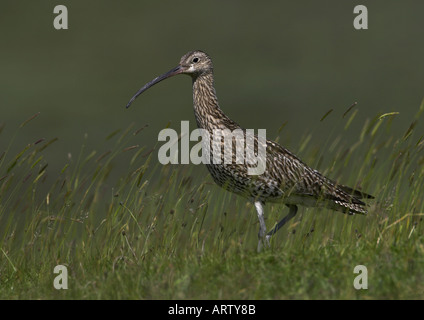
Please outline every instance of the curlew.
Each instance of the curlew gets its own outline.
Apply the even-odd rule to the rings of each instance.
[[[285,224],[296,215],[299,205],[311,207],[324,207],[352,215],[357,214],[367,214],[366,205],[361,199],[374,197],[365,193],[337,183],[311,168],[286,148],[271,140],[260,140],[257,135],[253,135],[256,148],[262,143],[266,151],[265,166],[263,173],[258,175],[248,175],[249,163],[224,162],[218,163],[211,162],[206,165],[214,181],[220,186],[231,192],[244,196],[254,203],[259,220],[258,251],[265,246],[269,246],[269,239]],[[231,136],[233,148],[236,144],[237,140],[246,138],[246,130],[242,128],[235,122],[225,115],[219,106],[214,84],[213,65],[210,57],[203,51],[197,50],[188,52],[181,59],[179,65],[143,86],[128,102],[127,107],[142,93],[160,81],[179,74],[188,74],[192,79],[194,113],[198,127],[212,134],[217,130],[230,133],[239,130],[243,132],[242,136]],[[264,217],[264,206],[266,202],[276,202],[284,204],[289,208],[289,213],[282,219],[267,233]]]

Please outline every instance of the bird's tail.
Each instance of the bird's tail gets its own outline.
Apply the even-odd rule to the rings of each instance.
[[[363,192],[344,185],[335,185],[335,193],[329,194],[327,198],[333,200],[333,207],[335,210],[342,211],[351,215],[358,214],[367,214],[367,204],[360,199],[373,199],[373,196]]]
[[[366,193],[352,188],[344,185],[339,185],[337,186],[345,192],[359,199],[374,199],[374,196],[370,195]]]

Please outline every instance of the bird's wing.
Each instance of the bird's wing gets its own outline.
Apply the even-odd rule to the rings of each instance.
[[[354,213],[365,213],[362,207],[366,204],[359,199],[364,198],[374,198],[367,194],[349,187],[341,185],[326,177],[316,170],[312,169],[295,155],[287,149],[276,143],[268,140],[267,143],[267,170],[265,174],[278,182],[282,191],[294,196],[305,197],[310,197],[323,200],[328,200],[350,210]],[[340,210],[341,208],[334,208]]]

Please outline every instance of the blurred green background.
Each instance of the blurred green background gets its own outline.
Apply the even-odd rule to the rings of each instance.
[[[281,125],[287,121],[279,140],[295,153],[304,132],[314,128],[313,144],[318,145],[325,141],[344,111],[357,100],[359,112],[348,132],[342,138],[355,140],[364,120],[382,112],[400,111],[394,122],[394,129],[401,133],[406,131],[424,96],[424,18],[424,2],[415,0],[331,1],[148,1],[64,0],[60,1],[2,0],[0,7],[0,121],[6,126],[0,138],[0,153],[9,145],[9,139],[24,120],[39,112],[38,118],[20,130],[9,154],[41,138],[48,139],[59,138],[46,152],[50,170],[60,170],[71,155],[78,154],[86,133],[89,147],[107,149],[106,137],[116,129],[124,129],[134,122],[136,128],[149,125],[138,137],[140,146],[153,146],[157,141],[157,133],[171,121],[171,127],[180,130],[180,120],[190,120],[191,128],[195,128],[192,106],[191,80],[185,76],[175,77],[156,86],[140,97],[130,109],[125,109],[126,102],[146,82],[177,65],[181,56],[190,50],[199,49],[207,52],[214,61],[217,93],[223,110],[245,128],[266,128],[268,138],[275,138]],[[366,5],[369,13],[369,30],[353,29],[354,7],[359,4]],[[69,30],[56,30],[53,26],[55,5],[66,5],[69,12]],[[335,109],[323,123],[318,120],[330,109]]]

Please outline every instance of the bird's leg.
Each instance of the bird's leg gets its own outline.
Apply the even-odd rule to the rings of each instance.
[[[271,237],[273,235],[284,225],[296,215],[298,209],[296,205],[286,205],[288,206],[290,210],[288,214],[281,220],[278,223],[266,236],[266,239],[269,243],[269,240]]]
[[[263,246],[269,246],[268,240],[266,236],[266,227],[264,219],[264,211],[263,207],[264,203],[260,201],[255,201],[254,203],[256,208],[259,221],[260,225],[260,227],[258,235],[259,240],[258,245],[258,252],[260,252]]]

